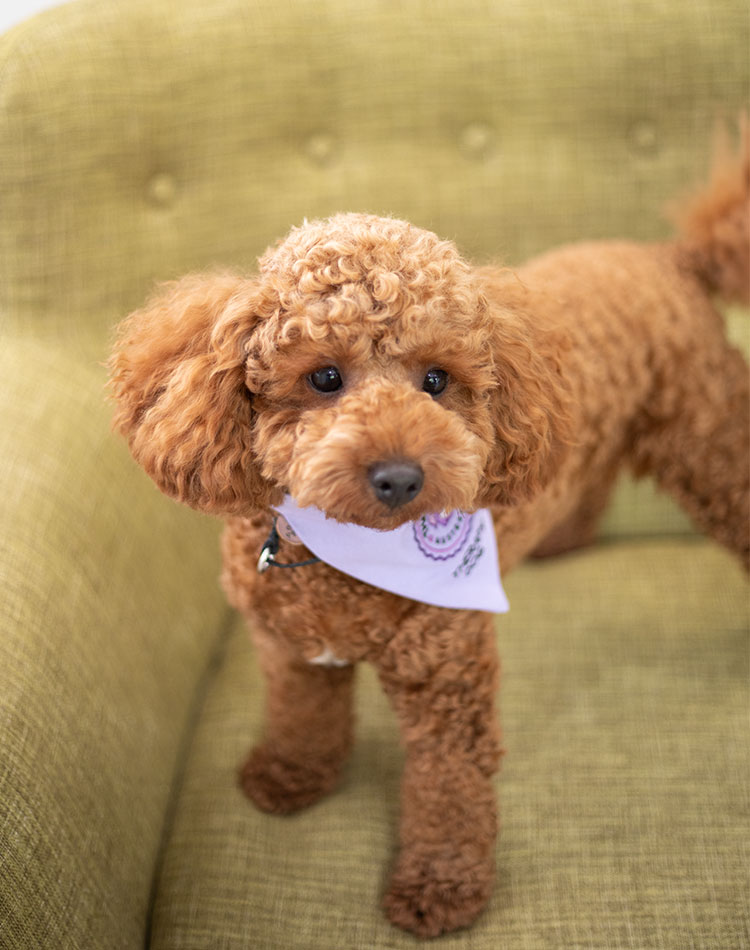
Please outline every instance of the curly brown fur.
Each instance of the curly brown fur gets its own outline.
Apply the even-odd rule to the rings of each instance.
[[[740,354],[727,343],[711,295],[748,296],[748,144],[740,157],[724,165],[688,211],[682,237],[659,246],[616,243],[568,247],[541,257],[517,271],[470,267],[451,244],[404,222],[353,213],[303,225],[263,256],[258,276],[194,276],[172,285],[124,324],[111,363],[118,426],[127,436],[134,455],[165,492],[202,510],[226,515],[223,583],[231,601],[248,619],[268,682],[266,736],[241,771],[242,788],[263,809],[285,813],[309,804],[334,787],[351,744],[352,666],[321,668],[320,656],[373,663],[399,717],[407,756],[402,788],[401,847],[384,905],[394,923],[427,937],[467,925],[478,915],[491,890],[497,817],[492,781],[501,754],[494,702],[498,667],[490,618],[485,613],[436,608],[375,589],[323,564],[259,575],[254,566],[270,523],[270,508],[287,493],[338,520],[386,530],[435,510],[492,507],[503,570],[530,553],[549,554],[588,542],[620,468],[652,475],[681,502],[702,529],[748,561],[748,370]],[[373,464],[393,459],[419,462],[424,472],[423,490],[393,509],[377,499],[369,479]],[[342,387],[329,393],[316,392],[309,375],[331,365],[341,371]],[[437,367],[449,373],[446,390],[434,397],[421,390],[428,371]],[[284,540],[278,557],[289,562],[305,557],[305,549]]]

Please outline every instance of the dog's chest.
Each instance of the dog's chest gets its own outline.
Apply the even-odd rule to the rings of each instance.
[[[236,519],[228,523],[224,544],[225,566],[223,581],[230,601],[247,616],[252,629],[257,628],[287,644],[303,661],[317,667],[341,668],[372,657],[373,653],[399,626],[408,603],[398,596],[376,589],[321,562],[308,563],[313,555],[279,517],[276,525],[280,541],[274,557],[277,564],[258,574],[257,565],[259,555],[268,537],[271,524],[270,519],[259,516],[252,519]],[[305,566],[283,567],[278,565],[299,563]]]
[[[313,665],[331,668],[342,668],[351,665],[351,661],[338,657],[333,651],[330,646],[326,645],[320,653],[312,658],[308,658],[308,662]]]

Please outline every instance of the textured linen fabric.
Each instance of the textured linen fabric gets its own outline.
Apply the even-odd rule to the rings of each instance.
[[[490,905],[471,930],[440,939],[440,947],[478,950],[559,948],[740,950],[746,930],[748,815],[748,619],[745,578],[728,554],[703,541],[655,540],[619,544],[519,569],[506,579],[512,610],[496,622],[503,672],[500,699],[506,751],[498,784],[503,829],[498,844],[498,881]],[[289,817],[263,815],[241,794],[235,770],[262,732],[263,688],[249,639],[238,619],[208,691],[190,754],[158,891],[152,946],[157,950],[212,947],[264,950],[369,950],[418,946],[418,942],[390,926],[378,909],[396,842],[399,775],[402,763],[395,720],[369,666],[358,669],[357,740],[341,789],[312,808]]]
[[[216,583],[218,563],[215,525],[166,505],[110,433],[101,370],[71,359],[59,348],[5,336],[0,347],[0,689],[0,947],[9,950],[79,947],[83,950],[140,946],[145,931],[153,876],[182,743],[196,689],[228,612]]]
[[[259,728],[260,684],[238,623],[217,671],[211,663],[229,615],[217,586],[216,525],[161,499],[109,430],[102,369],[114,322],[143,301],[154,281],[213,266],[252,268],[257,254],[301,219],[348,209],[396,214],[453,238],[470,257],[516,260],[565,240],[600,237],[657,238],[669,233],[659,208],[704,173],[708,134],[717,115],[733,118],[748,99],[748,21],[746,0],[623,0],[617,3],[466,0],[163,0],[78,0],[17,26],[0,43],[0,948],[265,947],[396,947],[416,944],[387,925],[376,910],[393,844],[400,763],[392,720],[369,672],[362,675],[360,740],[343,791],[309,813],[282,822],[258,815],[234,789],[233,769]],[[734,566],[719,550],[691,539],[675,507],[641,486],[620,493],[603,529],[611,537],[683,532],[678,542],[615,546],[510,575],[511,614],[498,627],[507,671],[502,699],[509,752],[501,785],[506,825],[501,843],[499,888],[478,928],[443,942],[461,947],[740,947],[747,937],[743,903],[746,828],[746,598]],[[746,334],[747,312],[734,325]]]
[[[153,282],[211,265],[252,267],[259,252],[303,219],[345,210],[396,214],[454,239],[469,256],[503,258],[511,262],[564,241],[598,237],[654,238],[668,233],[661,206],[705,171],[707,135],[718,114],[734,118],[747,99],[749,27],[746,0],[622,0],[616,3],[441,0],[371,3],[364,0],[80,0],[13,28],[0,43],[0,257],[13,279],[0,282],[2,317],[84,345],[105,340],[112,322],[140,302]]]

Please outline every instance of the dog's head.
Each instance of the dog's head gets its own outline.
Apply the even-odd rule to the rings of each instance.
[[[336,519],[386,530],[431,511],[475,508],[487,503],[512,504],[542,488],[561,438],[562,390],[554,359],[546,358],[529,317],[488,305],[479,277],[460,257],[452,244],[402,221],[350,213],[300,227],[262,257],[258,277],[214,276],[190,277],[166,288],[152,303],[126,320],[110,363],[117,406],[116,425],[127,435],[133,454],[164,492],[197,508],[219,514],[243,514],[276,503],[288,492],[301,506],[314,505]]]

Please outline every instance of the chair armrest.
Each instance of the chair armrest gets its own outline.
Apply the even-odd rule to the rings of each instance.
[[[9,935],[12,946],[142,946],[153,876],[172,787],[200,683],[227,622],[227,608],[218,586],[217,525],[163,499],[127,456],[126,450],[110,432],[102,371],[43,343],[11,338],[0,349],[0,442],[0,586],[0,934]]]

